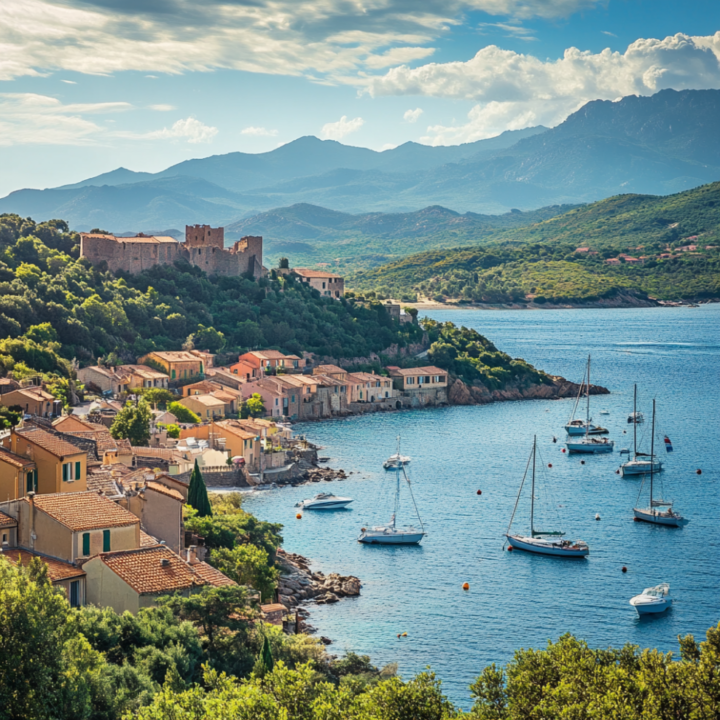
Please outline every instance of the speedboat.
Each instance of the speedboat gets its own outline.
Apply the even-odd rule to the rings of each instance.
[[[331,493],[321,493],[310,499],[304,500],[296,504],[296,506],[307,510],[332,510],[344,508],[353,501],[351,498],[339,497]]]
[[[602,453],[613,452],[614,448],[614,441],[604,438],[594,438],[586,436],[576,441],[570,440],[566,442],[566,447],[569,453]]]
[[[669,596],[669,583],[663,583],[655,587],[644,589],[642,593],[630,599],[629,603],[634,606],[639,615],[665,612],[672,604],[672,600]]]
[[[403,456],[397,453],[388,458],[383,464],[383,468],[387,470],[395,470],[401,467],[407,466],[411,462],[411,458],[407,456]]]
[[[602,409],[599,414],[602,415],[609,415],[610,413],[610,411],[606,409]]]

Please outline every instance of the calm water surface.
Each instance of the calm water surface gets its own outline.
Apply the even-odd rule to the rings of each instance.
[[[587,353],[593,354],[593,382],[607,386],[613,394],[593,398],[595,420],[609,427],[617,449],[631,446],[631,427],[625,422],[632,407],[633,383],[637,381],[642,408],[649,415],[651,398],[657,397],[658,435],[669,435],[676,451],[667,455],[661,490],[691,522],[682,529],[655,527],[631,520],[642,481],[616,476],[620,454],[582,458],[561,454],[562,428],[574,401],[527,401],[382,414],[296,426],[296,430],[323,446],[331,465],[355,473],[346,481],[248,495],[246,508],[264,519],[284,523],[285,547],[309,557],[318,570],[358,575],[363,583],[361,597],[311,609],[311,623],[334,642],[330,650],[369,654],[377,665],[395,661],[406,678],[431,664],[452,701],[468,707],[468,684],[489,662],[506,663],[517,648],[540,647],[569,631],[598,648],[626,643],[677,651],[677,634],[693,633],[699,638],[720,619],[720,422],[720,304],[693,309],[574,310],[560,311],[433,311],[430,316],[477,329],[505,351],[551,373],[580,382]],[[562,530],[589,543],[592,552],[587,560],[572,561],[505,552],[502,543],[535,433],[543,466],[536,494],[537,527]],[[360,527],[389,521],[394,476],[381,470],[381,462],[394,451],[396,435],[402,435],[402,451],[412,456],[411,479],[428,535],[420,547],[368,547],[356,542]],[[627,601],[643,588],[669,581],[675,606],[662,616],[640,621]],[[324,489],[355,498],[351,509],[327,514],[307,512],[298,522],[294,503]],[[529,497],[518,508],[515,529],[527,530]],[[400,517],[412,522],[411,506],[406,495]],[[639,435],[649,440],[649,421]],[[460,589],[467,580],[470,592]]]

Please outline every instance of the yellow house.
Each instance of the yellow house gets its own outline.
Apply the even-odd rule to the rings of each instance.
[[[9,436],[3,442],[4,446],[16,455],[26,458],[35,463],[37,472],[34,490],[39,494],[86,492],[87,455],[85,451],[61,438],[36,426],[29,426],[22,428],[14,428]]]
[[[37,482],[37,467],[34,461],[27,457],[17,455],[4,448],[0,448],[0,501],[14,500],[23,497],[27,492],[36,490]]]
[[[186,407],[197,415],[204,421],[212,419],[224,419],[226,404],[223,399],[214,396],[210,394],[202,394],[200,395],[189,395],[181,399],[179,403]]]
[[[402,369],[395,366],[388,366],[387,369],[393,381],[394,387],[399,390],[410,392],[434,389],[446,388],[448,377],[446,371],[434,366],[429,366],[414,368]]]
[[[28,386],[5,393],[2,397],[2,404],[8,407],[20,407],[25,414],[35,415],[45,417],[51,417],[56,410],[56,406],[57,400],[50,394],[38,386]]]
[[[181,538],[182,516],[184,497],[179,491],[159,482],[145,480],[142,484],[136,484],[133,488],[135,492],[127,493],[119,503],[125,507],[134,515],[140,519],[142,526],[147,533],[156,538],[165,542],[166,546],[178,554],[181,550],[182,542]]]
[[[254,432],[243,427],[240,420],[224,420],[219,422],[213,422],[211,429],[216,440],[221,438],[225,440],[224,448],[230,451],[231,458],[238,456],[244,457],[247,468],[253,470],[258,467],[263,444],[261,432]]]
[[[138,364],[147,364],[147,361],[151,361],[159,366],[163,367],[169,376],[171,381],[190,378],[204,374],[205,370],[204,358],[187,351],[154,351],[138,359]]]

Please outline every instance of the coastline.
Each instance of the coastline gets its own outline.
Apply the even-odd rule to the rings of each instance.
[[[694,301],[684,300],[669,302],[658,301],[638,302],[609,302],[599,301],[575,304],[569,303],[556,304],[550,303],[537,304],[533,303],[477,304],[454,302],[443,303],[434,301],[407,303],[399,301],[403,307],[413,308],[419,311],[438,310],[466,310],[489,311],[508,311],[523,310],[527,311],[546,310],[619,309],[652,308],[675,308],[679,307],[692,308],[697,306]],[[711,304],[720,302],[718,299],[709,299],[701,304]]]

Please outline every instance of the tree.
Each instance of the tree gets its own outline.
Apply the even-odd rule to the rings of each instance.
[[[150,404],[155,407],[159,405],[166,405],[175,401],[177,396],[169,390],[162,388],[139,388],[132,391],[134,393],[139,394]]]
[[[249,585],[259,592],[263,600],[271,599],[275,590],[279,576],[279,570],[270,564],[268,553],[263,549],[251,544],[240,544],[231,549],[225,548],[219,548],[212,551],[210,561],[220,571],[241,585]]]
[[[264,636],[261,651],[254,666],[253,673],[257,678],[264,678],[268,673],[272,672],[274,664],[273,658],[269,642],[267,636]]]
[[[249,417],[262,417],[265,413],[265,409],[262,397],[259,393],[253,393],[242,405],[240,409],[240,414],[241,418],[246,419]]]
[[[188,491],[188,499],[187,504],[196,510],[199,517],[203,517],[212,516],[213,512],[208,498],[206,486],[201,472],[199,468],[197,459],[195,459],[194,467],[191,476]]]
[[[206,350],[210,352],[216,352],[222,349],[225,345],[225,339],[224,334],[213,327],[209,327],[199,324],[197,331],[188,338],[188,341],[192,343],[194,347],[202,350]]]
[[[188,408],[176,401],[167,404],[167,410],[177,418],[178,422],[185,423],[191,423],[195,424],[200,422],[200,417]]]
[[[129,439],[132,445],[146,445],[150,437],[150,427],[151,411],[149,406],[145,400],[141,398],[135,406],[130,402],[126,403],[125,407],[119,411],[110,429],[110,433],[114,439]]]

